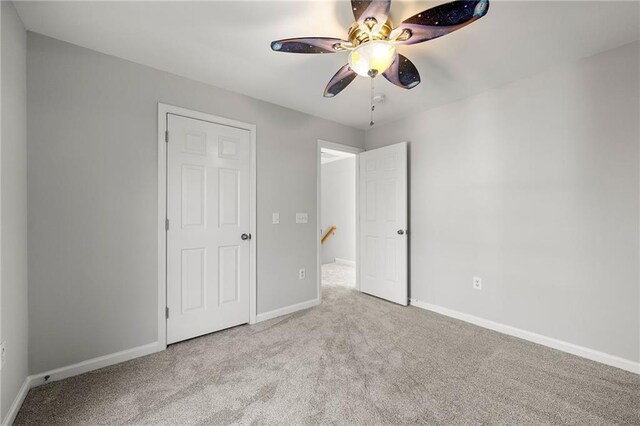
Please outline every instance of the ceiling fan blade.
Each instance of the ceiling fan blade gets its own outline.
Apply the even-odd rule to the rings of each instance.
[[[346,50],[343,46],[345,45],[349,45],[349,42],[338,38],[312,37],[308,37],[306,38],[295,38],[272,41],[271,46],[272,50],[279,52],[311,54],[333,53]]]
[[[388,81],[397,86],[406,89],[411,89],[418,85],[421,82],[419,72],[413,63],[403,55],[397,54],[395,59],[391,66],[382,74]]]
[[[357,75],[355,72],[350,69],[349,64],[346,64],[334,75],[327,85],[324,92],[324,97],[333,97],[337,95],[353,81]]]
[[[461,0],[443,4],[421,12],[405,20],[392,31],[389,37],[391,39],[395,39],[396,44],[403,44],[407,45],[414,44],[437,38],[450,33],[474,22],[482,17],[488,12],[489,6],[489,0]]]
[[[380,25],[384,24],[387,20],[390,8],[390,0],[351,0],[352,9],[355,19],[359,25],[363,24],[367,18],[374,18]]]

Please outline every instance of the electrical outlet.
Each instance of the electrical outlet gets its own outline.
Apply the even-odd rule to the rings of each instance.
[[[4,342],[0,343],[0,367],[1,369],[4,365],[6,360],[6,341],[2,341]]]
[[[302,280],[306,278],[306,270],[303,268],[299,270],[299,279]]]
[[[474,277],[473,280],[473,288],[477,290],[481,290],[482,288],[482,279],[479,277]]]
[[[280,223],[280,219],[279,212],[274,212],[272,215],[272,223],[274,224],[278,224]]]
[[[306,213],[296,213],[296,223],[301,223],[305,224],[308,223],[308,214]]]

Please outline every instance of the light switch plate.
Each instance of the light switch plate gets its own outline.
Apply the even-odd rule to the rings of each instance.
[[[275,224],[279,224],[280,222],[279,212],[274,212],[272,215],[272,223]]]
[[[296,213],[296,223],[308,223],[308,214],[306,213]]]

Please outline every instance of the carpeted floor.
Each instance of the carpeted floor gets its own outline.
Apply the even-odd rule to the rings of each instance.
[[[328,263],[322,265],[322,285],[337,285],[355,288],[356,284],[356,272],[354,266],[338,263]]]
[[[402,307],[359,293],[347,287],[335,285],[323,287],[323,305],[252,326],[242,326],[177,344],[160,353],[32,389],[15,422],[19,424],[274,424],[535,424],[640,424],[640,376],[513,338],[413,307]]]

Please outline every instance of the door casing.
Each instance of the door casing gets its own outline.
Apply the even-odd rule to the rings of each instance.
[[[166,348],[167,336],[166,332],[167,328],[166,310],[167,302],[167,242],[166,235],[167,203],[167,148],[166,135],[168,122],[167,115],[171,114],[205,121],[246,130],[250,132],[250,147],[251,151],[250,170],[250,232],[252,237],[249,241],[250,247],[250,323],[256,323],[257,303],[257,293],[256,246],[257,242],[256,223],[256,184],[257,180],[256,171],[256,125],[162,103],[158,103],[158,257],[158,340],[161,350]]]

